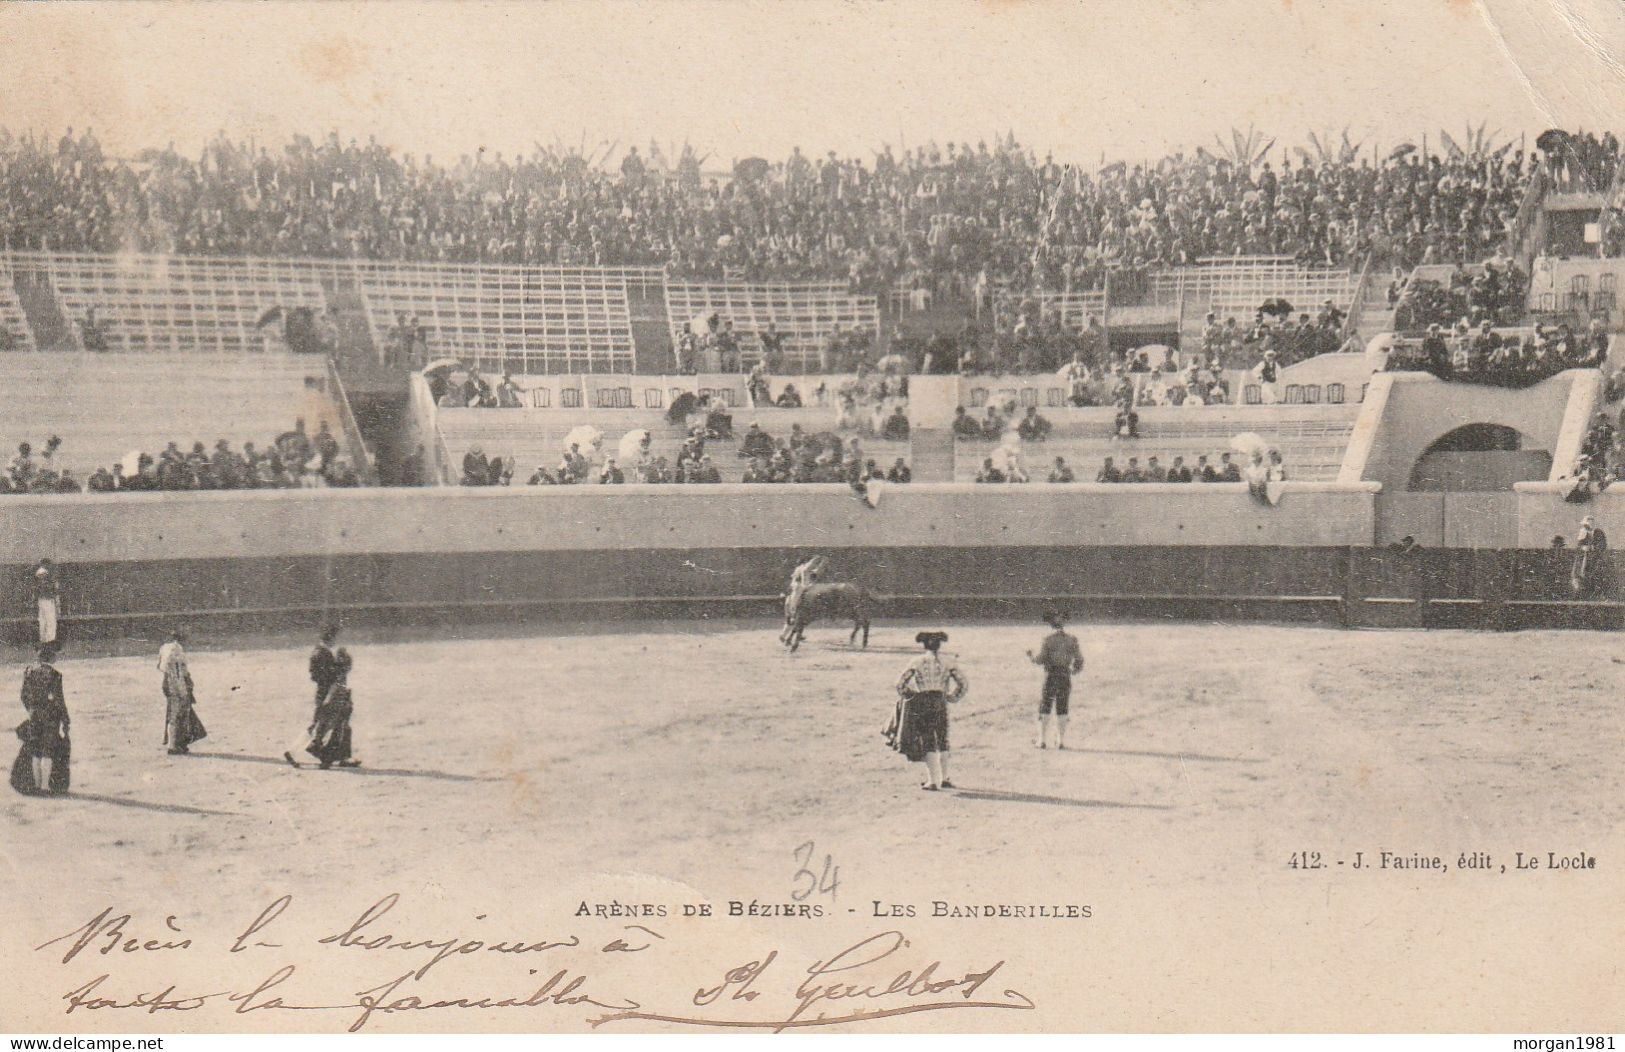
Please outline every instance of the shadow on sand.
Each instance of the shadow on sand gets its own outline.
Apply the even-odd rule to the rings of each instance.
[[[1256,764],[1264,761],[1254,758],[1217,756],[1193,753],[1171,753],[1148,751],[1098,749],[1070,747],[1064,751],[1088,754],[1124,756],[1184,761],[1223,763]]]
[[[60,795],[58,799],[104,803],[123,807],[164,813],[201,816],[235,816],[236,812],[219,811],[176,804],[161,804],[121,797],[71,791]]]
[[[1099,809],[1127,809],[1172,810],[1165,805],[1131,803],[1100,800],[1084,800],[991,789],[959,788],[951,791],[957,798],[1003,802],[1031,803],[1058,806]]]
[[[332,773],[367,776],[412,777],[461,782],[492,782],[501,780],[497,778],[457,774],[433,770],[420,770],[366,767],[340,767],[334,766],[321,773]],[[289,766],[284,758],[253,755],[194,751],[188,755],[193,758],[271,765],[285,768]],[[300,760],[302,770],[321,771],[315,760],[308,757]]]

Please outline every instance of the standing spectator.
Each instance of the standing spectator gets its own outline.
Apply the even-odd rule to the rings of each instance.
[[[1272,349],[1267,349],[1254,369],[1254,376],[1260,388],[1263,404],[1277,404],[1282,400],[1278,381],[1279,371],[1276,352]]]
[[[1582,519],[1575,546],[1576,554],[1571,571],[1571,590],[1575,596],[1587,597],[1595,593],[1599,584],[1605,580],[1605,564],[1607,548],[1606,532],[1596,526],[1593,516],[1587,516]]]
[[[354,758],[351,721],[353,714],[353,698],[347,679],[353,661],[345,649],[340,648],[335,656],[338,669],[336,678],[328,693],[317,706],[310,732],[310,740],[305,750],[316,758],[321,769],[325,770],[334,765],[347,768],[360,767],[360,761]]]
[[[675,350],[677,361],[677,372],[683,375],[695,375],[698,370],[700,343],[698,336],[692,332],[691,323],[685,322],[682,326]]]
[[[769,321],[765,330],[758,334],[762,355],[761,364],[765,371],[770,372],[780,371],[784,368],[783,353],[784,336],[776,329],[774,322]]]
[[[717,347],[719,354],[721,371],[725,373],[737,373],[740,369],[740,347],[738,338],[734,331],[734,324],[731,319],[724,322],[722,329],[717,336]]]
[[[45,643],[39,649],[36,662],[25,670],[21,692],[21,702],[27,714],[26,721],[17,729],[22,745],[9,778],[14,789],[27,795],[61,795],[68,791],[70,784],[69,768],[71,757],[70,720],[66,706],[63,676],[53,665],[58,650],[54,643]]]
[[[336,683],[348,672],[348,654],[341,658],[342,651],[335,651],[335,645],[340,632],[337,626],[329,625],[323,629],[308,661],[309,678],[314,685],[314,703],[312,717],[305,732],[300,739],[300,749],[306,749],[315,726],[316,714]],[[291,749],[283,752],[283,759],[294,768],[300,766]]]

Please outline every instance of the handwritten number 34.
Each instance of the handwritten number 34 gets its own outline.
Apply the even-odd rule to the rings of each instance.
[[[821,873],[812,869],[815,847],[814,841],[807,841],[798,847],[794,854],[800,865],[794,877],[797,888],[791,892],[795,901],[804,901],[815,894],[827,894],[834,898],[839,884],[839,867],[834,864],[832,855],[826,854],[823,859]]]

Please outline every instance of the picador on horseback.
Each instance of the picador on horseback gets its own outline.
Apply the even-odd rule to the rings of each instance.
[[[863,647],[867,647],[870,624],[870,612],[877,597],[861,585],[850,583],[822,583],[820,579],[828,572],[828,557],[818,555],[797,566],[792,575],[785,607],[785,623],[779,640],[793,652],[798,648],[808,625],[821,619],[852,620],[853,626],[848,642],[855,642],[861,629]]]

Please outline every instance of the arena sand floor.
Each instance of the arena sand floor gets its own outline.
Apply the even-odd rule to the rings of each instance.
[[[1089,665],[1076,682],[1068,752],[1032,747],[1040,672],[1023,655],[1043,638],[1041,624],[946,623],[951,651],[971,677],[970,695],[952,711],[954,793],[919,792],[921,770],[885,748],[881,736],[918,626],[878,623],[867,652],[845,646],[846,629],[817,625],[797,655],[781,652],[772,623],[698,621],[514,628],[352,630],[341,642],[353,652],[358,770],[291,770],[279,756],[298,739],[311,706],[302,636],[214,638],[200,625],[190,646],[200,712],[210,732],[189,757],[165,756],[155,640],[75,647],[61,663],[74,723],[73,797],[61,800],[4,797],[6,880],[31,917],[61,917],[64,932],[107,905],[184,912],[180,925],[219,923],[292,891],[328,926],[389,892],[465,919],[480,911],[568,927],[580,902],[791,902],[805,854],[821,877],[830,858],[838,889],[813,894],[841,924],[870,923],[893,904],[914,904],[918,927],[954,945],[972,922],[929,917],[932,902],[1089,904],[1091,919],[1014,923],[1028,957],[1047,946],[1087,974],[1083,1018],[1104,1028],[1150,1017],[1169,1029],[1199,1028],[1238,1011],[1264,1030],[1303,1022],[1368,1029],[1376,1005],[1399,1030],[1450,1016],[1513,1030],[1569,1005],[1574,1028],[1606,997],[1570,981],[1543,989],[1538,959],[1508,968],[1503,948],[1537,930],[1541,953],[1595,956],[1597,982],[1618,984],[1625,863],[1625,722],[1618,637],[1593,633],[1350,632],[1303,626],[1137,623],[1076,625]],[[1516,873],[1515,853],[1598,856],[1595,871]],[[793,941],[814,939],[816,921],[752,917],[728,922]],[[1011,958],[1048,997],[1082,997],[1042,962]],[[1381,852],[1442,857],[1449,872],[1376,868]],[[1369,990],[1329,1008],[1304,999],[1329,982]],[[1433,1001],[1441,968],[1471,987],[1460,1003]],[[1460,854],[1489,852],[1495,872],[1459,871]],[[998,1014],[960,1027],[1023,1030],[1024,1022]],[[1294,852],[1319,852],[1325,870],[1294,869]],[[31,965],[8,939],[7,972]]]

